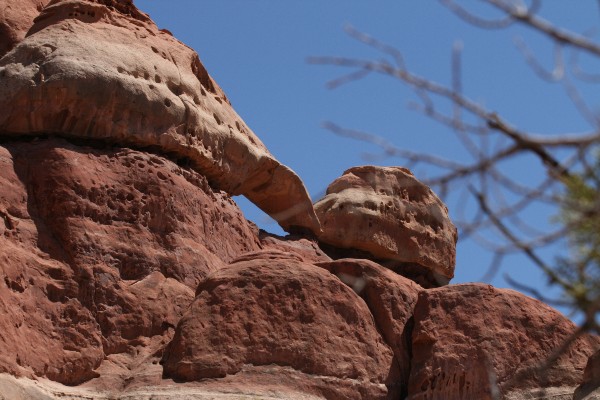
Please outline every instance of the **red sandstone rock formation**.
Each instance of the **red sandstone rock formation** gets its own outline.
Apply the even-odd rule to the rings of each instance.
[[[330,186],[330,194],[316,206],[327,225],[323,235],[299,177],[275,160],[233,110],[192,51],[157,27],[128,0],[52,0],[30,30],[34,1],[0,0],[5,6],[0,21],[11,33],[1,38],[12,47],[28,30],[30,35],[0,62],[0,398],[46,400],[50,398],[143,400],[192,398],[205,399],[486,399],[497,389],[504,399],[558,396],[588,400],[598,386],[598,337],[581,337],[543,373],[527,369],[531,362],[542,362],[576,329],[572,323],[549,307],[518,293],[479,285],[459,285],[429,290],[396,273],[403,274],[427,286],[444,284],[453,276],[456,233],[442,202],[403,168],[354,167]],[[286,227],[302,227],[300,234],[280,237],[260,231],[244,217],[226,192],[245,194]],[[354,226],[348,231],[355,242],[339,243],[339,233],[352,219],[369,234],[363,239]],[[320,244],[306,230],[320,234]]]
[[[0,0],[0,58],[4,55],[23,39],[33,23],[34,18],[39,15],[40,11],[49,0],[22,0],[18,1],[10,0]]]
[[[413,312],[419,292],[422,288],[410,280],[406,279],[375,263],[367,260],[343,259],[331,262],[321,262],[316,264],[332,273],[349,286],[366,302],[378,328],[387,343],[394,352],[394,363],[401,373],[396,383],[402,396],[407,396],[408,382],[411,365],[411,357],[412,347],[411,340],[413,320],[412,320]]]
[[[196,298],[178,325],[174,338],[163,358],[166,376],[185,381],[218,378],[239,373],[245,365],[256,366],[271,365],[289,367],[305,375],[304,380],[322,381],[321,393],[327,393],[328,380],[343,391],[327,398],[394,398],[385,385],[393,386],[399,375],[398,366],[393,361],[393,353],[381,337],[366,305],[351,289],[329,272],[301,262],[285,253],[271,252],[266,254],[253,254],[246,260],[236,262],[210,276],[198,286]],[[360,388],[361,394],[351,394],[353,388]]]
[[[322,242],[340,248],[361,250],[369,253],[377,259],[403,263],[403,265],[391,267],[412,276],[423,275],[422,283],[437,286],[447,284],[454,275],[455,251],[457,232],[449,218],[447,208],[435,194],[425,185],[420,182],[406,168],[363,166],[349,169],[339,178],[329,185],[326,196],[315,204],[315,209],[322,224],[323,231],[318,237]]]
[[[280,237],[260,230],[259,235],[261,246],[265,249],[282,251],[283,252],[292,253],[300,257],[302,261],[310,263],[315,263],[327,261],[331,261],[331,259],[319,246],[314,240],[310,240],[301,236],[293,235],[289,235],[286,237]]]
[[[35,20],[27,38],[0,62],[0,110],[0,133],[3,137],[47,134],[97,140],[140,148],[152,147],[181,159],[187,159],[194,168],[208,178],[212,185],[233,195],[243,194],[276,220],[287,230],[301,227],[317,233],[320,229],[310,199],[302,182],[293,171],[276,160],[235,112],[222,91],[207,73],[195,52],[155,26],[148,16],[137,10],[130,1],[104,0],[53,0]]]
[[[409,387],[410,399],[472,399],[515,398],[526,398],[533,393],[547,391],[551,393],[566,388],[571,395],[576,386],[581,383],[583,372],[589,356],[600,347],[599,337],[584,336],[579,338],[555,361],[543,368],[536,368],[547,360],[576,330],[576,326],[559,313],[543,303],[511,290],[496,289],[489,285],[479,284],[464,284],[445,287],[421,292],[414,312],[415,325],[412,340],[413,357]]]
[[[584,372],[583,381],[577,389],[573,398],[575,400],[596,400],[600,398],[600,349],[590,357],[587,364]]]
[[[17,374],[44,376],[63,383],[76,384],[96,376],[94,371],[106,355],[129,351],[141,338],[164,334],[174,327],[191,301],[198,282],[208,274],[243,253],[260,248],[255,229],[249,225],[228,196],[211,190],[204,177],[193,171],[183,169],[165,158],[126,149],[102,150],[72,145],[62,140],[44,140],[40,142],[7,144],[0,148],[0,267],[3,277],[0,293],[5,310],[2,314],[3,339],[0,343],[0,370]]]

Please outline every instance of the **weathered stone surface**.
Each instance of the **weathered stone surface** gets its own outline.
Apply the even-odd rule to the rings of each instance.
[[[50,0],[0,0],[0,57],[2,57],[24,38],[27,32],[33,24],[34,17],[38,16],[43,7]]]
[[[583,373],[588,357],[600,348],[599,337],[584,336],[579,338],[554,362],[542,371],[531,368],[543,362],[576,331],[576,326],[555,310],[544,304],[512,290],[498,289],[482,284],[463,284],[420,292],[414,315],[415,325],[412,340],[413,357],[409,388],[409,398],[414,400],[435,398],[460,399],[493,399],[493,391],[507,398],[525,398],[539,389],[558,392],[564,387],[573,389],[582,381]]]
[[[584,384],[596,385],[596,387],[600,387],[600,350],[599,350],[589,358],[587,365],[584,372],[583,383]]]
[[[233,201],[226,194],[214,192],[202,175],[181,167],[162,157],[122,148],[104,150],[73,145],[63,140],[47,140],[38,142],[6,145],[14,159],[17,172],[22,182],[28,186],[29,200],[51,237],[47,240],[57,242],[61,256],[82,268],[99,265],[108,267],[124,280],[138,280],[157,270],[195,289],[199,281],[210,272],[224,265],[243,253],[260,249],[256,229],[247,222]]]
[[[545,360],[576,328],[553,309],[515,292],[478,285],[462,285],[427,291],[394,271],[430,286],[445,284],[453,275],[456,232],[441,201],[403,168],[359,167],[350,169],[329,187],[327,196],[316,205],[327,226],[323,234],[304,188],[297,175],[275,160],[241,120],[191,50],[157,27],[128,0],[53,0],[28,30],[42,0],[0,0],[0,53],[22,41],[0,60],[0,377],[0,399],[119,399],[123,400],[220,399],[490,399],[496,389],[503,399],[577,399],[600,399],[600,338],[582,336],[543,373],[527,367]],[[289,229],[297,228],[303,234],[281,237],[260,231],[245,219],[230,197],[214,187],[248,197]],[[350,254],[373,259],[345,259],[331,260]],[[320,234],[318,243],[305,230]],[[327,255],[318,245],[328,244]]]
[[[188,160],[190,165],[207,177],[212,185],[233,195],[243,194],[287,229],[301,228],[316,232],[320,230],[310,199],[302,182],[294,172],[277,161],[235,112],[222,91],[207,73],[195,52],[172,37],[168,32],[160,31],[148,17],[135,8],[131,1],[115,0],[53,0],[36,19],[28,37],[0,62],[0,136],[15,136],[48,134],[105,141],[131,147],[156,149],[161,153]]]
[[[31,142],[9,143],[0,148],[0,270],[3,278],[0,284],[0,327],[0,370],[19,376],[43,376],[68,384],[77,384],[98,376],[94,370],[111,354],[134,352],[146,338],[171,334],[179,319],[194,297],[194,289],[203,277],[244,253],[261,249],[256,228],[250,225],[227,195],[212,191],[204,177],[193,171],[187,170],[162,157],[126,149],[98,149],[74,145],[58,138]]]
[[[37,245],[45,239],[38,229],[44,229],[32,214],[33,210],[28,200],[27,188],[15,171],[13,157],[6,148],[0,147],[0,278],[0,372],[6,372],[18,376],[46,376],[51,379],[69,384],[78,384],[97,375],[93,371],[100,363],[104,355],[99,326],[90,311],[82,307],[76,296],[78,288],[73,276],[74,272],[64,263],[52,257]]]
[[[386,342],[394,352],[394,360],[400,372],[400,377],[395,383],[403,399],[407,394],[408,383],[411,361],[411,340],[413,323],[412,318],[414,307],[417,301],[418,293],[423,289],[418,285],[369,260],[342,259],[330,262],[321,262],[316,264],[332,273],[349,286],[365,301],[375,321],[377,327]]]
[[[385,167],[363,166],[350,169],[328,186],[326,196],[315,204],[315,209],[322,224],[323,233],[318,236],[322,242],[340,248],[361,250],[369,253],[378,260],[390,260],[411,264],[399,268],[400,273],[403,268],[410,269],[409,274],[414,274],[414,265],[418,265],[422,275],[429,275],[428,280],[435,286],[446,284],[454,276],[455,254],[457,231],[449,218],[447,208],[435,194],[425,185],[418,181],[409,170],[399,167]]]
[[[573,398],[575,400],[600,400],[600,350],[599,350],[590,357],[584,371],[583,380],[581,384],[577,389]]]
[[[337,278],[323,269],[295,260],[284,253],[278,259],[274,251],[262,258],[254,253],[251,260],[236,262],[214,273],[199,285],[195,300],[178,325],[175,336],[163,359],[165,375],[179,381],[191,381],[209,378],[221,378],[239,373],[245,366],[289,367],[301,373],[306,381],[316,383],[327,399],[361,398],[366,399],[395,398],[394,384],[400,375],[390,347],[385,344],[376,328],[369,310],[363,300]],[[331,382],[320,387],[318,381]]]
[[[331,258],[321,249],[316,241],[300,236],[294,235],[290,235],[283,237],[268,233],[261,230],[259,236],[261,245],[264,249],[277,250],[294,254],[300,257],[302,261],[309,263],[321,262],[326,261],[331,261]]]
[[[32,380],[25,378],[15,378],[7,374],[0,374],[0,400],[48,400],[52,399],[69,400],[219,400],[272,400],[276,399],[295,400],[322,400],[327,398],[317,393],[311,394],[311,387],[305,386],[295,390],[292,386],[299,381],[299,374],[292,370],[288,371],[282,368],[274,373],[276,368],[264,368],[259,374],[237,375],[234,382],[227,378],[215,382],[207,381],[191,385],[171,383],[167,385],[157,386],[150,385],[142,388],[128,388],[121,390],[99,390],[87,387],[70,387],[42,379]],[[348,390],[348,399],[354,398],[356,393]],[[330,382],[331,387],[335,387],[335,382]]]

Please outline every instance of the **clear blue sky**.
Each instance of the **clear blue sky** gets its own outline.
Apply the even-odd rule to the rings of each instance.
[[[393,159],[366,160],[363,153],[378,152],[373,146],[333,135],[321,127],[324,120],[381,135],[400,147],[415,151],[423,151],[452,158],[461,156],[455,139],[449,130],[406,107],[415,97],[410,90],[390,79],[376,76],[332,90],[325,88],[325,82],[346,72],[340,68],[310,65],[305,61],[308,56],[335,55],[380,58],[379,54],[349,38],[342,29],[347,23],[395,46],[403,52],[408,67],[419,74],[447,84],[450,79],[450,57],[453,44],[460,39],[463,44],[463,78],[464,92],[507,117],[511,122],[533,132],[554,133],[584,131],[589,128],[558,87],[539,81],[523,61],[513,42],[514,36],[523,35],[542,61],[552,63],[552,45],[536,34],[520,28],[503,31],[487,31],[473,28],[454,16],[436,1],[354,0],[301,1],[235,0],[206,1],[190,0],[135,0],[136,5],[151,16],[160,28],[167,28],[180,40],[196,50],[209,72],[225,91],[236,110],[279,160],[296,171],[303,180],[314,199],[321,197],[328,184],[349,167],[362,164],[399,165],[401,161]],[[564,26],[581,31],[598,26],[599,14],[595,1],[553,2],[543,2],[542,15]],[[490,255],[472,242],[459,243],[455,283],[481,280],[490,261]],[[512,257],[505,263],[503,271],[523,282],[532,283],[548,294],[542,275],[524,258]],[[245,201],[239,201],[247,217],[267,231],[281,233],[277,226]],[[540,179],[540,171],[516,162],[513,173],[523,176],[523,181]],[[534,209],[531,222],[543,228],[548,221],[548,213],[536,214]],[[490,283],[500,287],[508,287],[501,274]],[[416,177],[428,175],[426,169],[416,169]],[[457,212],[456,205],[449,201],[451,215]],[[475,6],[481,3],[470,0],[462,3]]]

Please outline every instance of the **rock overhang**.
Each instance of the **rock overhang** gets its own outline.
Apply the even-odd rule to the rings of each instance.
[[[173,157],[190,160],[192,166],[207,177],[213,186],[232,195],[243,195],[272,217],[286,230],[303,229],[319,233],[320,226],[304,184],[292,170],[276,160],[235,111],[220,88],[211,78],[194,51],[157,27],[145,14],[136,9],[131,1],[97,0],[52,0],[36,19],[26,38],[0,60],[0,136],[52,135],[82,139],[93,139],[135,148],[151,148]]]

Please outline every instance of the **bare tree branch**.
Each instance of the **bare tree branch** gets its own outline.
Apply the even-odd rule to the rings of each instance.
[[[515,20],[512,16],[508,15],[496,20],[490,20],[479,17],[471,13],[458,4],[451,0],[440,0],[440,3],[444,5],[459,17],[468,23],[477,27],[485,29],[502,29],[507,27],[515,22]]]
[[[596,56],[600,56],[600,45],[597,44],[580,35],[560,28],[556,26],[527,9],[519,7],[515,7],[505,0],[486,0],[486,2],[492,5],[517,21],[547,36],[555,42],[581,49]]]
[[[450,197],[458,202],[456,223],[462,240],[467,237],[492,253],[491,262],[483,279],[493,279],[507,255],[523,254],[547,276],[549,281],[562,289],[566,300],[543,299],[548,302],[577,309],[586,314],[583,330],[599,330],[594,318],[600,310],[600,243],[586,243],[594,250],[571,259],[548,261],[540,256],[542,248],[558,245],[563,249],[570,244],[572,233],[590,228],[589,221],[600,220],[600,117],[595,105],[588,103],[580,82],[600,81],[600,74],[587,73],[579,64],[580,53],[600,60],[600,46],[589,37],[556,26],[537,15],[542,1],[481,0],[498,14],[498,18],[481,17],[458,4],[457,0],[439,0],[442,4],[471,25],[487,29],[506,29],[517,23],[528,27],[548,38],[553,45],[554,59],[547,68],[523,39],[518,39],[515,44],[537,77],[547,82],[560,84],[566,97],[591,127],[589,131],[542,134],[522,129],[501,115],[464,93],[462,55],[462,43],[457,41],[453,46],[450,63],[451,75],[449,84],[439,83],[410,71],[402,53],[397,49],[351,27],[346,29],[351,37],[377,50],[390,59],[375,60],[346,57],[311,57],[310,63],[349,68],[352,72],[330,82],[332,88],[364,78],[373,73],[383,75],[402,83],[414,91],[417,101],[411,103],[411,107],[450,129],[455,141],[463,147],[455,159],[401,149],[382,137],[364,132],[342,128],[334,123],[326,123],[325,127],[336,134],[374,144],[381,149],[380,157],[397,157],[410,168],[424,167],[428,176],[421,180],[439,191],[443,199]],[[557,214],[568,208],[574,217],[552,226],[547,220],[540,224],[528,217],[529,210],[543,207]],[[575,182],[586,190],[594,186],[598,199],[583,204],[565,195]],[[537,182],[522,180],[519,168],[531,168],[537,175]],[[541,294],[507,277],[507,281],[522,290],[541,298]],[[568,51],[572,55],[570,65],[565,60]]]

